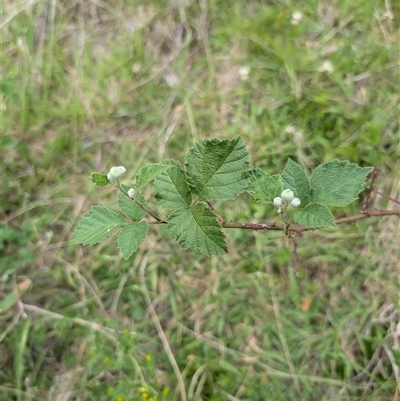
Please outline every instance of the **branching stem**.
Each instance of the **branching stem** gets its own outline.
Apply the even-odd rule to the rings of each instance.
[[[263,231],[272,230],[286,230],[287,228],[286,224],[276,223],[278,222],[254,223],[249,223],[227,222],[225,221],[220,225],[224,228],[237,228],[257,230],[265,230]],[[400,216],[400,210],[370,210],[354,215],[335,219],[335,224],[341,224],[345,223],[354,222],[365,218],[382,216],[395,215]],[[300,233],[306,231],[314,230],[315,229],[304,226],[295,224],[291,224],[289,228],[289,232],[295,232]]]
[[[286,236],[291,232],[301,233],[301,232],[314,230],[314,228],[310,228],[305,226],[289,223],[283,214],[282,215],[283,224],[275,222],[257,223],[250,223],[228,222],[223,219],[216,210],[210,201],[205,202],[217,218],[220,225],[224,228],[233,228],[257,230],[261,230],[265,231],[272,230],[279,231],[284,230]],[[358,214],[335,219],[335,224],[340,224],[354,222],[369,217],[374,217],[392,215],[400,216],[400,210],[362,210],[362,212]],[[149,224],[167,224],[168,222],[158,217],[135,199],[130,198],[126,191],[120,186],[119,188],[123,194],[133,201],[144,211],[154,218],[156,221]],[[399,205],[400,201],[397,200],[375,189],[370,189],[373,191]]]
[[[273,221],[262,223],[246,223],[225,221],[217,216],[216,216],[223,228],[227,228],[246,229],[258,231],[286,231],[288,225]],[[356,222],[356,221],[370,217],[388,216],[391,215],[400,216],[400,210],[368,210],[355,215],[335,219],[334,221],[336,225],[346,223]],[[296,224],[290,224],[288,232],[300,233],[306,231],[313,231],[316,229]],[[167,221],[161,220],[156,221],[148,224],[167,224]]]
[[[139,202],[138,202],[136,198],[131,198],[128,194],[122,187],[123,186],[119,185],[118,188],[120,191],[132,201],[136,203],[141,209],[152,217],[157,221],[157,224],[164,224],[168,223],[164,220],[155,215],[152,211],[149,210],[145,207]]]
[[[206,201],[207,204],[211,210],[217,218],[220,224],[221,224],[225,221],[223,219],[218,213],[210,201]]]
[[[205,201],[218,220],[219,224],[224,228],[236,228],[258,230],[279,230],[277,231],[284,230],[286,236],[289,236],[290,232],[297,233],[314,230],[314,228],[310,228],[306,226],[295,224],[288,222],[283,212],[281,216],[284,224],[275,222],[257,223],[250,223],[228,222],[224,220],[216,210],[210,201]],[[400,216],[400,210],[368,210],[364,208],[359,214],[335,219],[335,224],[340,224],[354,222],[369,217],[374,217],[392,215]],[[157,216],[153,212],[149,210],[134,198],[133,200],[124,189],[119,184],[118,188],[123,194],[133,201],[144,211],[154,218],[156,222],[151,222],[148,224],[167,224],[168,222]],[[400,206],[400,201],[393,198],[372,187],[378,172],[375,168],[369,189],[369,193],[374,192]],[[369,202],[369,195],[365,204],[367,206]]]

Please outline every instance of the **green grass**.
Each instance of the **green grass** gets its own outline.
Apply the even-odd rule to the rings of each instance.
[[[155,228],[134,258],[125,262],[117,252],[112,239],[87,249],[68,242],[77,221],[94,204],[113,206],[116,194],[108,188],[95,189],[87,178],[92,171],[107,172],[111,166],[123,164],[128,168],[127,183],[143,164],[171,157],[181,159],[195,140],[243,136],[255,165],[270,173],[281,173],[289,156],[309,169],[335,158],[381,168],[377,187],[399,199],[399,8],[395,1],[285,1],[235,1],[163,2],[154,0],[6,2],[2,3],[1,102],[2,119],[1,251],[0,295],[2,299],[26,278],[32,283],[14,309],[1,316],[1,343],[0,398],[10,400],[57,400],[104,401],[181,400],[179,381],[156,327],[158,320],[181,373],[188,400],[275,400],[397,400],[399,392],[396,380],[400,363],[398,332],[399,317],[398,218],[386,217],[304,234],[299,245],[299,276],[294,277],[291,251],[285,248],[282,234],[226,231],[230,253],[220,258],[200,258],[180,249],[161,229]],[[215,205],[225,218],[237,221],[262,221],[273,217],[272,210],[242,197],[238,201]],[[373,208],[394,207],[383,198],[374,198]],[[297,26],[291,23],[293,11],[302,11],[303,19]],[[249,67],[249,79],[240,79],[240,67]],[[356,204],[345,210],[350,215],[361,206]],[[390,5],[393,19],[383,17]]]

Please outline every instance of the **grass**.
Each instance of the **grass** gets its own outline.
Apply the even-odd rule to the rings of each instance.
[[[244,136],[253,164],[271,173],[281,173],[289,156],[309,169],[335,158],[380,168],[378,187],[395,198],[399,198],[399,36],[400,10],[396,2],[308,1],[159,2],[155,0],[83,1],[5,1],[2,5],[1,107],[2,111],[1,299],[22,282],[31,284],[14,308],[2,315],[0,389],[2,400],[66,400],[95,401],[182,400],[182,385],[188,400],[398,400],[399,396],[399,309],[398,218],[386,217],[304,234],[299,247],[299,276],[293,274],[291,255],[280,234],[227,231],[230,254],[220,258],[198,258],[180,249],[162,230],[154,229],[133,260],[123,261],[111,241],[88,249],[68,242],[75,224],[92,204],[113,205],[115,193],[108,189],[94,189],[87,177],[93,171],[106,172],[112,165],[126,165],[129,181],[143,164],[169,157],[181,159],[192,143],[203,138]],[[249,203],[245,195],[238,201],[215,205],[226,218],[239,221],[264,220],[273,216],[267,207]],[[372,201],[376,209],[394,206],[379,196]],[[295,10],[304,16],[297,25],[291,21]],[[345,213],[355,213],[360,205],[353,205]]]

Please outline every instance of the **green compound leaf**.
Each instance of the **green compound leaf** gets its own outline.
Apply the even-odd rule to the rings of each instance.
[[[167,166],[163,164],[150,164],[146,166],[141,168],[138,172],[136,176],[136,187],[139,188],[155,179],[160,173],[166,170]]]
[[[98,172],[93,172],[89,177],[95,185],[100,186],[105,186],[109,184],[109,181],[106,174],[96,173]]]
[[[284,170],[282,175],[282,179],[284,184],[282,189],[289,189],[293,191],[295,197],[299,198],[301,202],[301,206],[304,206],[308,204],[310,200],[310,180],[304,171],[302,167],[290,159],[289,159]]]
[[[336,159],[332,161],[321,165],[316,168],[311,177],[311,200],[328,206],[332,206],[343,207],[356,200],[359,193],[363,190],[366,177],[371,171],[373,167],[361,167],[348,161],[341,161]]]
[[[210,210],[204,203],[197,203],[194,207],[177,210],[173,213],[168,221],[168,231],[175,236],[176,240],[184,249],[188,249],[197,254],[208,255],[221,255],[227,252],[225,237],[215,215]]]
[[[247,190],[248,193],[254,197],[255,201],[261,203],[265,203],[272,202],[275,197],[280,196],[283,188],[283,183],[282,179],[280,175],[273,175],[271,176],[262,170],[257,168],[251,172],[249,187]]]
[[[233,199],[241,193],[248,184],[247,174],[250,168],[249,161],[249,156],[242,138],[238,137],[232,140],[204,140],[194,145],[189,151],[186,157],[185,166],[189,184],[193,192],[198,195],[200,200],[227,199]]]
[[[125,226],[118,235],[118,247],[121,251],[125,259],[128,259],[137,249],[146,236],[148,232],[148,223],[144,222],[130,224]]]
[[[144,211],[136,204],[134,200],[130,198],[120,191],[118,193],[118,205],[121,211],[134,222],[138,222],[138,221],[142,220],[145,215],[145,211]],[[137,196],[138,202],[139,200],[140,194],[138,194]]]
[[[70,240],[86,245],[93,245],[105,239],[112,231],[125,225],[126,223],[123,217],[109,209],[102,206],[93,206],[83,217],[83,219],[79,222]]]
[[[318,203],[314,203],[302,210],[294,214],[294,221],[299,224],[311,228],[319,228],[326,227],[335,226],[333,215],[327,207],[323,205]]]
[[[186,177],[182,169],[179,164],[176,163],[166,167],[168,168],[158,175],[155,181],[154,187],[156,192],[156,200],[165,210],[175,210],[183,207],[187,208],[191,203],[191,195],[189,187],[186,181]]]

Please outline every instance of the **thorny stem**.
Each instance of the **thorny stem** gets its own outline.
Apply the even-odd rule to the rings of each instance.
[[[249,229],[257,231],[261,230],[266,231],[272,230],[276,231],[280,231],[284,230],[287,237],[291,233],[300,233],[306,231],[311,231],[315,230],[306,226],[291,223],[286,220],[286,216],[282,213],[281,216],[284,224],[278,223],[274,221],[262,223],[251,223],[229,222],[223,219],[216,210],[210,201],[206,201],[206,202],[210,209],[216,217],[223,228],[230,228]],[[334,224],[340,224],[353,222],[370,217],[394,215],[400,216],[400,210],[369,210],[363,209],[359,214],[338,218],[334,220]],[[122,193],[137,204],[142,209],[156,220],[155,222],[151,222],[148,224],[167,224],[168,222],[158,217],[135,199],[130,198],[129,196],[121,186],[118,186]],[[376,168],[369,189],[399,205],[400,205],[400,201],[393,198],[377,190],[372,187],[374,179],[378,173]],[[369,196],[366,202],[369,202]]]
[[[286,230],[287,226],[283,224],[273,221],[262,223],[251,223],[231,222],[222,220],[220,223],[223,228],[229,228],[246,229],[258,231],[279,231]],[[371,211],[364,211],[360,213],[355,215],[338,218],[334,220],[335,224],[340,224],[353,222],[370,217],[374,217],[385,216],[393,215],[400,216],[400,210],[373,210]],[[291,232],[300,233],[306,231],[312,231],[316,229],[310,228],[309,227],[296,224],[291,224],[288,231]],[[151,222],[148,224],[167,224],[167,221],[159,220],[155,222]]]
[[[223,219],[218,213],[210,201],[206,201],[207,204],[211,210],[217,218],[220,224],[221,222],[221,225],[224,221]]]
[[[167,223],[166,221],[160,218],[154,214],[149,210],[147,209],[135,199],[132,199],[139,207],[155,219],[157,222],[162,223]]]
[[[134,198],[132,199],[128,194],[122,187],[123,186],[118,186],[118,189],[126,196],[132,201],[136,203],[140,208],[154,218],[157,222],[157,224],[165,224],[168,223],[164,220],[155,215],[155,214],[146,208],[139,202]]]
[[[309,227],[291,223],[287,221],[286,216],[284,212],[280,214],[284,224],[274,222],[258,223],[249,223],[227,222],[219,215],[211,203],[212,202],[206,201],[211,210],[215,215],[223,228],[236,228],[268,231],[269,230],[284,230],[286,238],[289,237],[290,232],[300,234],[301,232],[314,230],[314,228],[309,228]],[[366,207],[369,203],[370,193],[373,191],[385,198],[388,199],[396,204],[400,205],[400,201],[393,198],[373,188],[373,184],[379,172],[379,169],[374,169],[373,174],[369,188],[368,187],[369,193],[361,213],[354,215],[335,219],[333,223],[338,224],[353,222],[369,217],[374,217],[392,215],[400,216],[400,210],[367,210]]]
[[[237,228],[268,231],[269,230],[286,230],[286,225],[279,223],[274,222],[258,223],[248,223],[228,222],[224,222],[221,224],[223,228]],[[360,213],[352,216],[348,216],[336,219],[334,220],[335,224],[341,224],[355,221],[370,217],[384,216],[391,215],[395,215],[400,216],[400,210],[373,210]],[[301,232],[314,230],[314,228],[309,228],[309,227],[296,224],[291,224],[289,228],[289,232],[294,232],[301,233]]]

